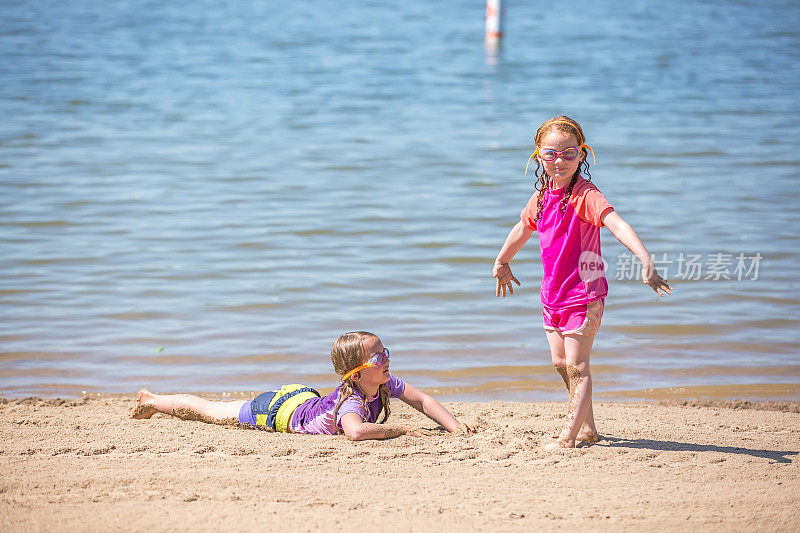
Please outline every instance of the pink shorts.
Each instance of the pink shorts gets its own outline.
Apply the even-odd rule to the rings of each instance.
[[[543,308],[543,325],[545,330],[552,331],[559,331],[563,334],[571,334],[592,336],[596,334],[600,326],[601,321],[604,308],[604,299],[600,299],[585,305],[552,310],[553,309]]]

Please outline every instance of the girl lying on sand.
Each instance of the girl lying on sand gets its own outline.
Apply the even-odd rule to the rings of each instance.
[[[158,395],[143,388],[137,395],[136,407],[131,417],[139,419],[149,418],[159,412],[190,420],[198,420],[210,423],[238,423],[243,425],[284,432],[333,435],[343,432],[350,440],[387,439],[402,435],[423,436],[432,434],[427,430],[384,423],[390,414],[389,397],[397,398],[424,414],[451,433],[466,434],[474,432],[474,428],[458,422],[437,400],[413,387],[389,372],[389,351],[373,333],[360,331],[346,333],[337,338],[331,349],[331,357],[335,371],[342,376],[341,382],[331,394],[321,397],[315,389],[301,385],[287,385],[278,390],[266,392],[249,401],[213,401],[187,394]],[[375,423],[382,411],[383,417],[380,423]]]

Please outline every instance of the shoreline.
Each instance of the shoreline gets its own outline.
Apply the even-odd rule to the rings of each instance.
[[[596,388],[593,394],[594,401],[626,403],[653,403],[669,405],[684,402],[701,402],[697,405],[704,405],[709,402],[735,402],[800,404],[800,383],[751,383],[744,384],[656,387],[633,390],[606,390],[601,386]],[[520,380],[516,381],[497,381],[474,386],[424,386],[418,388],[442,401],[477,403],[496,401],[534,402],[554,402],[567,401],[562,382],[554,380],[547,382]],[[10,401],[27,398],[56,399],[107,398],[132,398],[140,388],[147,388],[159,393],[187,393],[218,400],[249,399],[269,389],[270,384],[259,390],[172,390],[145,381],[141,386],[129,392],[108,392],[100,390],[89,390],[79,387],[70,392],[62,390],[52,393],[36,390],[20,394],[0,392],[0,401]],[[333,391],[335,387],[310,385],[324,395]],[[300,382],[310,384],[306,381],[289,381],[284,383]],[[333,382],[330,378],[325,384]]]
[[[744,399],[719,399],[675,398],[654,398],[624,397],[610,399],[594,398],[593,403],[614,404],[634,406],[698,407],[742,410],[777,411],[791,413],[800,413],[800,401],[790,400]],[[88,393],[80,397],[57,397],[25,396],[13,398],[0,396],[0,406],[7,405],[33,404],[34,403],[51,406],[58,406],[80,402],[105,400],[128,401],[135,402],[136,394]],[[511,401],[490,399],[467,401],[452,401],[444,399],[441,403],[456,403],[468,405],[478,405],[488,403],[551,404],[557,405],[566,404],[566,400],[522,401]],[[231,400],[250,399],[259,393],[238,391],[229,393],[189,393],[213,400]],[[333,390],[318,389],[323,396]],[[423,390],[429,394],[431,390]]]
[[[461,420],[477,424],[479,433],[464,437],[451,436],[402,402],[393,402],[390,421],[433,429],[434,436],[422,438],[404,436],[386,441],[349,442],[345,437],[284,434],[186,421],[162,414],[145,421],[129,418],[135,399],[122,396],[72,399],[3,399],[0,403],[0,528],[4,531],[113,529],[162,531],[180,529],[214,530],[292,527],[301,531],[345,529],[368,521],[372,529],[383,531],[430,530],[454,531],[554,529],[588,527],[605,531],[647,528],[714,531],[747,530],[791,531],[800,517],[796,487],[800,474],[800,403],[735,402],[729,405],[660,405],[653,403],[594,402],[601,443],[567,450],[547,451],[540,447],[559,433],[565,402],[442,402]]]
[[[693,399],[704,400],[800,401],[800,364],[739,367],[735,366],[707,365],[689,368],[643,368],[596,363],[592,365],[594,397],[603,401],[658,400]],[[144,387],[161,392],[177,392],[203,395],[257,393],[289,383],[302,383],[321,391],[330,391],[339,378],[334,372],[312,373],[261,372],[255,374],[229,368],[225,374],[201,375],[194,379],[176,379],[167,368],[156,367],[159,373],[145,372],[135,377],[120,375],[113,380],[71,378],[71,384],[44,377],[36,382],[29,382],[28,371],[21,368],[10,373],[0,390],[0,397],[12,398],[30,396],[80,398],[88,393],[106,395],[129,395]],[[432,395],[447,401],[559,401],[564,398],[563,382],[550,365],[518,364],[423,370],[411,368],[393,369],[399,377]]]

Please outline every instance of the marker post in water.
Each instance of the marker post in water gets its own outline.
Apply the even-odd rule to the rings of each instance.
[[[487,0],[486,5],[486,14],[485,35],[486,43],[489,44],[499,45],[503,35],[502,26],[503,11],[502,6],[502,0]]]
[[[503,33],[502,28],[503,9],[501,4],[502,0],[487,0],[486,5],[485,45],[487,54],[487,64],[492,66],[496,65],[501,46]]]

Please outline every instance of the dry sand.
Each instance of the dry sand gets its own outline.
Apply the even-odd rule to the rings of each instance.
[[[147,421],[128,418],[134,401],[127,397],[71,400],[0,400],[0,531],[90,531],[239,530],[352,531],[358,529],[385,531],[520,531],[538,528],[553,530],[580,527],[607,530],[797,531],[800,514],[800,413],[797,404],[768,405],[724,403],[715,406],[595,403],[596,420],[605,441],[578,449],[549,452],[538,446],[559,432],[564,405],[551,403],[445,403],[461,419],[478,423],[480,431],[468,437],[401,437],[388,441],[349,442],[345,438],[282,434],[184,421],[159,414]],[[434,424],[397,400],[390,420],[431,428]]]

